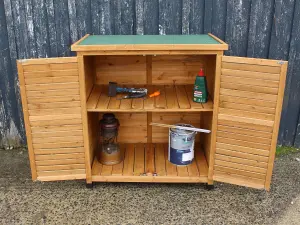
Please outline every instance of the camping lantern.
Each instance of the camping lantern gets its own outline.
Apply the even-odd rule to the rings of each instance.
[[[123,160],[122,157],[119,145],[117,141],[118,132],[119,126],[120,125],[118,120],[113,113],[105,113],[99,123],[99,126],[100,130],[98,139],[99,141],[99,151],[100,153],[98,158],[99,162],[105,165],[112,165],[120,163]]]

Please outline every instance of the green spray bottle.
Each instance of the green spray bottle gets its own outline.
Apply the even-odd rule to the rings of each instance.
[[[206,103],[208,98],[207,86],[206,77],[202,68],[201,68],[196,78],[194,86],[194,92],[193,101],[199,103]]]

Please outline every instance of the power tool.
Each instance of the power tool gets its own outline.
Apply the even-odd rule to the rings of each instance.
[[[138,98],[142,98],[147,96],[147,94],[148,90],[145,88],[130,88],[118,87],[116,82],[109,82],[108,96],[110,97],[114,97],[119,93],[128,93],[130,94],[121,98],[122,99]]]

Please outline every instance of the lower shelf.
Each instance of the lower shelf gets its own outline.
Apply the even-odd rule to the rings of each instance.
[[[168,145],[166,144],[120,144],[121,149],[124,154],[124,160],[120,164],[109,166],[100,164],[95,156],[92,168],[92,182],[143,182],[178,183],[207,183],[208,177],[208,168],[206,159],[203,151],[199,148],[195,148],[195,159],[192,164],[185,166],[176,166],[168,161],[168,151],[167,153]]]

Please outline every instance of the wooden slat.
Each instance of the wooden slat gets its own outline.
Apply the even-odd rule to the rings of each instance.
[[[256,137],[248,135],[246,135],[235,133],[231,133],[222,131],[218,131],[217,133],[218,137],[222,137],[237,140],[242,140],[244,141],[257,143],[262,144],[270,145],[271,143],[271,138],[264,138]]]
[[[132,109],[135,110],[142,110],[144,107],[144,99],[142,98],[134,98],[136,99],[132,99]]]
[[[38,171],[38,176],[59,176],[63,175],[80,174],[86,174],[86,173],[85,169],[75,169],[73,170],[65,170],[49,171]]]
[[[30,98],[41,97],[59,96],[74,95],[79,95],[79,89],[77,88],[69,88],[71,89],[55,90],[50,90],[32,91],[27,91],[27,96],[30,100]]]
[[[59,83],[76,82],[78,82],[78,76],[65,76],[67,77],[62,76],[60,77],[50,77],[32,78],[26,78],[25,81],[26,85],[33,84],[42,84]]]
[[[278,81],[268,80],[259,79],[239,77],[229,76],[222,75],[221,78],[221,82],[222,82],[227,83],[231,83],[242,84],[252,86],[260,86],[265,87],[278,88],[279,84],[279,82]],[[221,87],[222,87],[222,83],[221,83]]]
[[[272,80],[279,81],[279,74],[269,73],[256,72],[250,71],[236,70],[226,69],[222,69],[222,75],[232,76],[236,77],[251,78],[255,79]]]
[[[77,159],[64,159],[52,160],[48,160],[36,161],[36,165],[38,166],[55,165],[59,165],[76,164],[84,164],[84,158],[81,158]]]
[[[54,126],[56,125],[50,126],[34,127],[32,127],[32,133],[35,134],[33,133],[50,132],[56,132],[65,131],[69,131],[74,129],[75,130],[82,130],[82,124],[77,124],[73,125],[62,125]]]
[[[83,141],[83,137],[82,134],[79,136],[74,136],[58,137],[50,137],[52,136],[47,137],[37,138],[33,138],[33,143],[36,144],[51,143],[68,142],[79,141]]]
[[[62,83],[42,84],[38,84],[32,85],[34,84],[26,85],[26,90],[29,91],[35,91],[52,90],[62,90],[75,88],[73,89],[79,89],[79,83],[77,82],[69,82],[67,83]]]
[[[32,116],[39,116],[48,115],[69,114],[80,114],[81,110],[81,107],[73,107],[71,108],[62,108],[44,109],[37,109],[29,110],[29,115]]]
[[[271,132],[273,131],[273,127],[271,126],[260,125],[256,124],[252,124],[247,122],[243,122],[239,120],[235,119],[234,120],[230,120],[230,117],[226,116],[225,118],[224,115],[221,115],[218,120],[218,125],[220,125],[234,127],[253,130],[258,131]]]
[[[29,118],[31,123],[32,122],[42,121],[55,120],[60,120],[75,119],[79,119],[81,118],[81,114],[66,114],[62,115],[51,115],[35,116],[30,116]]]
[[[270,153],[269,151],[256,148],[253,148],[241,146],[223,143],[216,142],[216,148],[229,150],[232,151],[237,151],[252,154],[264,156],[266,156],[268,157]]]
[[[96,107],[98,109],[107,109],[110,99],[110,97],[108,97],[108,88],[107,86],[103,86],[102,88],[101,86],[101,94],[99,98],[98,103]]]
[[[123,99],[121,100],[120,109],[123,110],[128,110],[128,111],[132,109],[132,99]]]
[[[223,172],[217,171],[215,171],[213,178],[216,181],[224,182],[232,184],[250,187],[259,189],[263,189],[264,187],[264,180],[247,177],[234,174],[231,174],[229,175]]]
[[[240,97],[244,97],[245,98],[261,100],[275,102],[277,101],[277,95],[267,94],[259,93],[261,94],[259,94],[255,92],[244,91],[234,90],[222,88],[220,88],[220,95]]]
[[[220,95],[220,102],[228,102],[238,104],[249,105],[254,107],[257,106],[270,108],[274,110],[275,110],[276,102],[272,101],[267,101],[255,99],[248,98],[250,97],[240,98],[238,95],[237,97],[233,96],[226,96],[222,95],[221,97]]]
[[[189,176],[187,166],[177,166],[177,172],[179,177],[188,177]]]
[[[252,65],[261,66],[280,67],[282,67],[281,66],[282,61],[284,63],[286,61],[274,60],[266,59],[254,58],[246,57],[248,58],[242,57],[224,56],[223,55],[222,62],[234,63],[238,65],[248,64]]]
[[[65,159],[75,159],[84,158],[84,153],[73,153],[71,154],[56,154],[40,155],[35,155],[36,162],[37,161],[48,160]]]
[[[73,119],[58,120],[54,120],[50,121],[52,120],[38,121],[30,121],[31,126],[36,127],[46,126],[57,125],[70,125],[81,124],[82,121],[81,118],[75,118]]]
[[[150,110],[155,108],[155,97],[149,98],[151,97],[147,97],[144,101],[144,109],[146,110]],[[156,91],[158,90],[154,89],[152,85],[148,86],[147,85],[148,94],[152,94],[155,90]]]
[[[29,110],[42,109],[46,109],[63,108],[67,108],[80,107],[81,105],[80,101],[75,101],[71,102],[60,102],[46,103],[42,103],[28,104],[28,106]]]
[[[257,113],[263,113],[270,114],[274,115],[275,109],[273,108],[264,107],[255,105],[237,104],[236,103],[226,102],[220,101],[220,107],[223,108],[232,109],[249,111]]]
[[[111,176],[112,174],[112,167],[114,166],[110,165],[102,165],[101,176]]]
[[[112,171],[112,175],[115,176],[117,176],[122,175],[123,171],[124,161],[125,153],[126,149],[125,144],[121,144],[120,147],[122,157],[122,161],[119,163],[115,165],[113,165]]]
[[[133,171],[135,158],[134,154],[135,154],[134,144],[127,144],[126,147],[125,157],[124,160],[123,175],[126,176],[131,176],[133,175]]]
[[[191,164],[187,166],[188,170],[189,177],[198,177],[200,175],[198,169],[196,162],[196,160],[194,159]]]
[[[177,176],[177,169],[176,165],[172,164],[168,159],[168,145],[166,144],[163,145],[165,155],[165,159],[166,171],[166,175],[169,176]],[[157,170],[157,166],[156,164],[156,168]]]
[[[101,93],[101,89],[100,86],[95,85],[93,88],[91,93],[88,99],[87,104],[87,108],[91,109],[95,109],[98,103],[99,98]]]
[[[155,108],[164,109],[167,107],[166,99],[166,95],[165,90],[163,86],[154,86],[153,89],[156,90],[160,90],[160,95],[156,97],[155,98]]]
[[[265,120],[275,121],[274,120],[275,117],[274,114],[270,114],[254,112],[250,111],[244,111],[244,109],[242,108],[239,110],[233,109],[221,108],[220,106],[219,111],[220,114],[225,114],[230,115],[242,117],[258,119]]]
[[[272,133],[270,132],[263,132],[255,130],[241,128],[228,126],[218,125],[217,129],[220,131],[232,133],[236,134],[247,135],[257,137],[271,139],[272,135]]]
[[[216,159],[215,161],[215,165],[217,165],[227,167],[233,168],[241,170],[249,171],[259,173],[266,174],[266,168],[257,167],[243,164],[239,163],[237,163],[226,161]]]
[[[228,120],[233,122],[242,123],[247,123],[249,124],[249,128],[251,128],[251,124],[253,125],[266,126],[271,128],[266,128],[266,131],[270,130],[270,131],[274,130],[272,129],[274,122],[272,121],[257,119],[243,117],[233,116],[234,115],[219,114],[218,117],[219,120]]]
[[[122,96],[119,94],[118,93],[117,97],[111,97],[108,105],[108,109],[112,109],[115,110],[120,108],[121,100],[119,98]],[[100,105],[100,102],[99,103]]]
[[[32,98],[34,97],[28,98],[28,102],[29,104],[44,103],[64,102],[69,102],[78,101],[80,100],[80,96],[78,95],[69,95],[71,96],[65,95],[67,96],[63,96],[47,97],[42,97]]]
[[[195,157],[196,163],[201,177],[202,176],[207,176],[208,174],[208,168],[206,160],[203,152],[199,149],[195,149]]]
[[[57,131],[53,132],[49,132],[35,133],[32,134],[33,138],[39,138],[56,137],[65,137],[74,136],[74,137],[78,136],[82,136],[82,130],[72,130],[70,131],[63,131],[59,132]]]
[[[223,60],[222,64],[222,68],[227,69],[235,70],[250,71],[257,72],[270,73],[279,74],[280,72],[280,67],[268,66],[252,64],[238,63],[224,62]]]
[[[185,90],[185,87],[183,86],[176,86],[176,91],[178,102],[179,108],[183,109],[187,109],[191,108],[191,106],[189,102],[187,94]]]
[[[81,169],[85,169],[85,165],[83,164],[69,164],[67,165],[53,165],[43,166],[39,166],[37,167],[37,171],[47,171],[64,170],[68,170]]]
[[[225,81],[223,82],[221,82],[221,88],[228,89],[244,91],[246,91],[258,93],[272,94],[275,95],[278,93],[278,88],[276,87],[260,86],[256,86],[244,84],[234,83],[229,83]]]
[[[257,155],[253,154],[244,153],[239,151],[232,151],[227,149],[217,148],[216,151],[216,153],[223,155],[225,155],[235,157],[247,159],[254,160],[258,162],[268,162],[268,157],[264,156]]]
[[[50,58],[32,59],[25,59],[21,61],[22,65],[24,66],[24,70],[27,71],[30,67],[30,71],[35,70],[35,68],[39,68],[38,65],[42,66],[46,68],[51,68],[51,69],[59,67],[65,67],[63,66],[69,67],[70,65],[78,67],[77,66],[77,58],[75,57],[60,57],[56,58]]]
[[[145,172],[147,176],[153,176],[153,175],[155,171],[155,161],[154,156],[155,158],[155,152],[153,144],[148,144],[150,143],[146,144],[145,153]]]
[[[165,157],[165,153],[164,146],[163,144],[156,144],[155,151],[155,170],[157,175],[160,176],[165,176],[166,174],[166,161],[169,160]],[[173,172],[175,171],[171,171],[171,173]]]
[[[50,149],[52,148],[48,149],[35,149],[34,152],[36,155],[40,155],[55,154],[60,154],[77,153],[84,153],[84,148],[82,147],[76,147],[74,148],[60,148]]]
[[[176,91],[175,87],[172,85],[167,85],[164,87],[165,89],[167,105],[167,108],[170,109],[178,109],[179,106],[178,105]],[[161,87],[163,88],[163,86]]]
[[[135,176],[139,176],[144,175],[145,171],[145,160],[144,162],[145,156],[144,158],[145,154],[144,144],[136,144],[135,147],[134,170],[134,174]]]
[[[253,148],[256,148],[269,151],[270,149],[270,144],[264,144],[252,142],[250,142],[234,139],[221,137],[217,136],[217,142],[221,143],[225,143],[228,144],[241,146]]]
[[[83,147],[83,142],[81,141],[76,141],[71,142],[67,142],[53,143],[47,143],[37,144],[33,144],[34,149],[41,149],[58,148],[62,148],[79,147]]]
[[[246,159],[224,155],[216,154],[215,158],[216,160],[220,160],[234,163],[238,163],[243,165],[247,165],[262,168],[267,168],[267,163],[255,160]]]
[[[78,69],[71,69],[69,70],[55,70],[39,71],[35,71],[25,72],[24,75],[26,79],[46,78],[58,77],[75,76],[79,77],[78,76]]]
[[[219,171],[228,174],[230,176],[231,174],[235,174],[240,175],[247,177],[251,177],[264,180],[266,176],[266,174],[264,174],[253,172],[246,171],[244,170],[231,168],[217,165],[215,165],[215,171]]]
[[[92,169],[92,175],[100,175],[102,170],[102,164],[98,162],[97,158],[95,157],[93,162]]]

